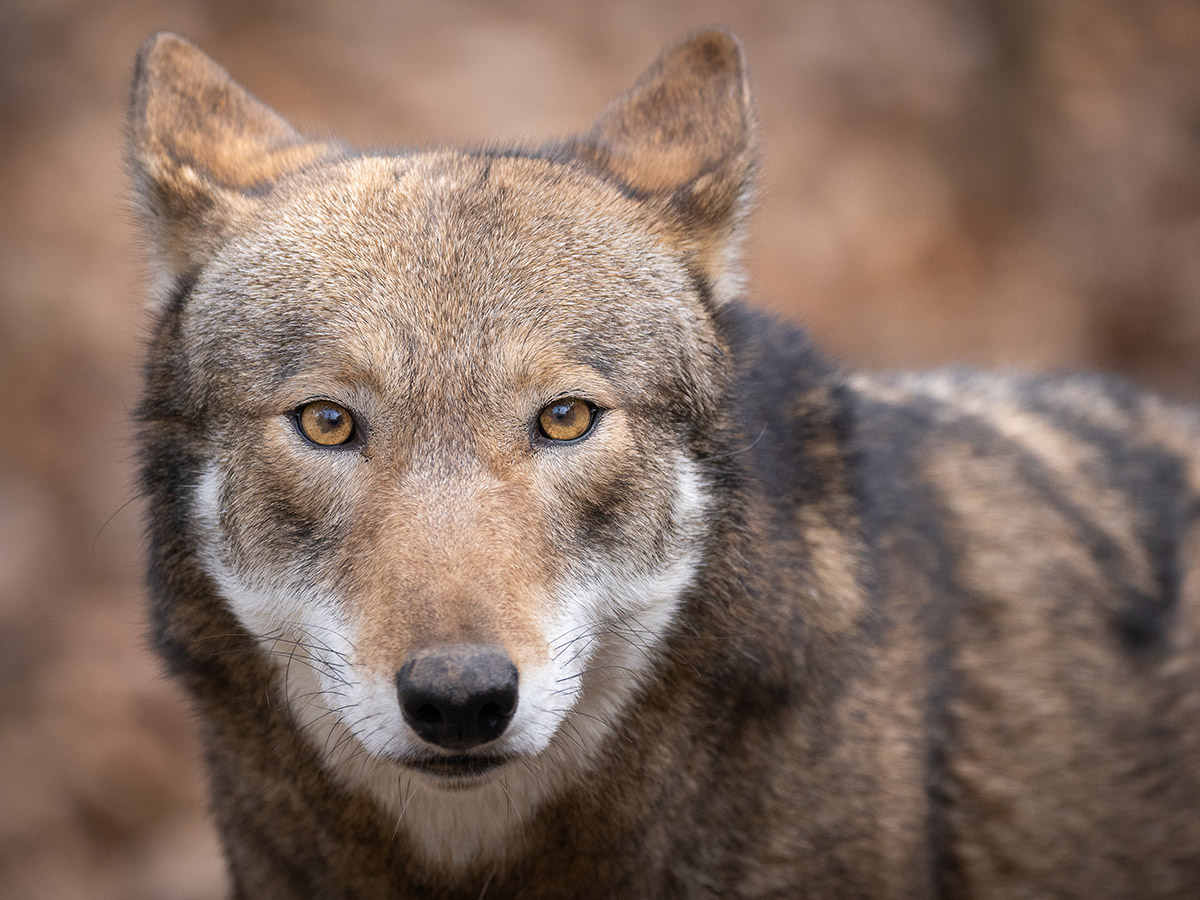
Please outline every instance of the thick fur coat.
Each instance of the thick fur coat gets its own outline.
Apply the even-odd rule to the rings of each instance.
[[[730,34],[709,30],[671,49],[582,136],[542,147],[366,153],[300,135],[194,47],[170,34],[151,38],[137,59],[128,152],[153,265],[155,322],[140,419],[155,644],[196,708],[235,898],[635,898],[1200,897],[1200,416],[1101,377],[1023,378],[950,372],[882,377],[839,371],[792,329],[741,306],[738,251],[758,150],[742,49]]]

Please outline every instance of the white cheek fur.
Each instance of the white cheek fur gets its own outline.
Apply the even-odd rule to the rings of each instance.
[[[518,708],[497,749],[522,756],[479,785],[463,790],[448,790],[392,760],[424,747],[402,720],[392,673],[374,673],[356,663],[357,629],[343,612],[333,587],[263,572],[237,573],[228,565],[220,522],[222,478],[215,463],[204,470],[194,493],[202,565],[237,618],[279,665],[278,688],[297,727],[321,754],[329,771],[345,785],[367,791],[396,821],[396,828],[433,862],[453,870],[476,860],[501,857],[519,836],[521,824],[543,800],[587,772],[656,662],[660,643],[676,616],[680,603],[700,564],[707,496],[695,463],[681,456],[676,462],[676,496],[671,518],[674,554],[649,571],[631,571],[626,560],[610,560],[600,575],[557,586],[553,614],[542,623],[550,661],[539,669],[522,671]]]

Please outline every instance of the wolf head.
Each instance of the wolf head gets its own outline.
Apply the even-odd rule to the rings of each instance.
[[[415,790],[445,797],[425,815],[468,819],[489,792],[529,805],[596,760],[657,661],[707,555],[714,490],[712,468],[731,363],[718,316],[738,288],[737,244],[755,160],[755,138],[742,50],[729,34],[710,30],[670,50],[582,136],[544,148],[367,154],[300,135],[188,42],[157,35],[140,52],[134,90],[128,150],[155,272],[157,325],[142,413],[147,485],[168,543],[203,575],[208,603],[220,604],[279,666],[278,685],[298,728],[314,740],[330,770],[398,809]],[[426,824],[458,840],[428,847],[435,857],[478,852],[450,820]]]

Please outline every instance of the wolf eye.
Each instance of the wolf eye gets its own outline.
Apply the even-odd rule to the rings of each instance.
[[[298,427],[304,437],[316,444],[329,447],[347,444],[354,437],[355,431],[354,419],[347,409],[331,401],[318,400],[306,404],[299,408],[295,414]]]
[[[579,398],[562,398],[541,409],[537,420],[539,433],[544,437],[557,442],[573,441],[583,437],[589,433],[596,419],[597,407]]]

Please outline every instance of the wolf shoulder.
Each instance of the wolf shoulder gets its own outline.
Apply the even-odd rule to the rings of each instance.
[[[778,534],[817,515],[846,539],[856,578],[849,588],[810,566],[811,598],[795,600],[818,627],[852,590],[865,596],[857,630],[841,633],[864,684],[878,673],[885,687],[863,689],[891,697],[898,682],[923,725],[900,743],[927,747],[931,821],[953,838],[963,884],[1023,886],[1039,895],[1051,884],[1063,896],[1190,896],[1200,867],[1200,629],[1200,411],[1106,376],[1024,376],[954,370],[888,375],[804,371],[803,337],[778,327],[757,332],[744,408],[751,469],[775,509]],[[1158,859],[1160,867],[1151,891],[1127,860]],[[798,556],[814,542],[799,538],[776,542]]]
[[[1200,576],[1196,572],[1200,535],[1200,407],[1158,396],[1118,377],[1093,374],[1034,375],[949,369],[909,373],[848,373],[824,366],[799,332],[753,312],[740,319],[737,330],[744,345],[743,430],[756,458],[749,464],[778,506],[796,509],[833,490],[843,492],[854,521],[840,524],[860,529],[870,563],[934,568],[946,593],[961,596],[1007,595],[1026,604],[1106,605],[1118,640],[1130,651],[1149,650],[1163,640],[1175,608],[1187,601],[1200,617]],[[927,548],[895,562],[886,558],[886,547]]]

